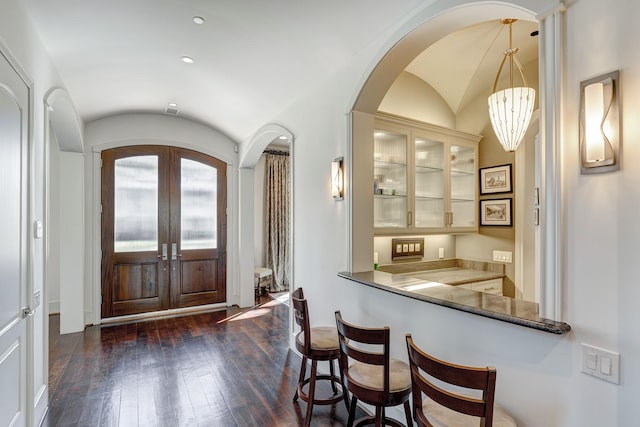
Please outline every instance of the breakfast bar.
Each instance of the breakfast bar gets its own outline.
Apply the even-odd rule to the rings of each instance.
[[[538,313],[538,304],[509,297],[473,290],[465,287],[428,280],[424,278],[414,277],[418,274],[399,274],[376,270],[363,272],[338,272],[339,277],[355,282],[407,297],[487,317],[555,334],[565,334],[571,330],[571,326],[566,323],[540,317]]]

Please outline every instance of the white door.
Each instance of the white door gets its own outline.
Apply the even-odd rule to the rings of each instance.
[[[27,319],[23,318],[23,308],[27,306],[27,243],[27,223],[28,219],[27,206],[27,179],[29,107],[29,88],[9,62],[0,51],[0,234],[2,241],[0,245],[0,426],[25,426],[27,421],[27,383],[26,379],[27,361]]]

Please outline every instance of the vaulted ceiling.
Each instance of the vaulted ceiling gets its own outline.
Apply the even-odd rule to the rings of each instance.
[[[51,58],[85,122],[106,116],[127,112],[165,112],[170,103],[176,103],[179,116],[204,123],[221,131],[240,143],[248,140],[258,128],[272,120],[275,115],[350,61],[358,52],[396,24],[419,4],[421,0],[324,0],[320,2],[285,0],[56,0],[23,0]],[[444,97],[455,113],[480,86],[491,85],[507,41],[496,20],[454,34],[433,45],[412,63],[407,70],[428,82]],[[526,29],[520,46],[523,64],[536,48],[524,46],[531,40]],[[185,63],[180,59],[185,56],[193,58],[194,63]],[[455,69],[451,68],[451,58],[460,61]],[[204,19],[202,24],[194,23],[194,16]]]
[[[494,83],[499,66],[504,56],[504,52],[509,46],[509,28],[496,19],[478,24],[450,34],[430,46],[405,69],[427,82],[438,91],[454,113],[458,113],[468,102],[481,95],[487,97]],[[512,46],[518,49],[517,58],[524,65],[538,58],[538,50],[537,23],[528,21],[518,21],[512,24]],[[503,79],[508,75],[508,62],[500,74]],[[514,69],[514,82],[519,85],[521,81],[518,73]],[[500,84],[498,89],[505,89]]]

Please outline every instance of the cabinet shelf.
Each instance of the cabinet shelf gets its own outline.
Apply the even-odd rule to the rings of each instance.
[[[380,160],[374,160],[374,166],[378,168],[406,168],[406,163],[388,161]]]
[[[477,147],[481,137],[447,128],[379,112],[376,116],[374,139],[374,187],[389,192],[394,189],[403,194],[374,194],[374,232],[379,235],[391,235],[415,233],[452,233],[477,231]]]
[[[451,170],[451,175],[455,177],[458,176],[475,176],[475,172],[473,171],[452,170]]]
[[[394,194],[396,195],[390,194],[374,194],[375,199],[376,198],[385,199],[402,198],[406,198],[406,194]]]
[[[416,173],[421,174],[441,173],[444,171],[443,168],[439,168],[430,166],[420,166],[416,165],[415,167]]]
[[[445,199],[441,196],[416,196],[415,199],[418,200],[430,201],[431,200],[437,201],[439,200],[443,200]]]

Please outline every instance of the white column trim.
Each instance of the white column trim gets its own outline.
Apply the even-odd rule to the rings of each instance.
[[[540,260],[541,264],[540,316],[554,320],[561,320],[562,292],[565,238],[563,223],[563,186],[561,137],[562,133],[563,69],[563,60],[562,49],[564,38],[564,7],[558,7],[555,12],[541,21],[540,65],[541,97],[540,103],[544,112],[541,122],[541,222]]]

